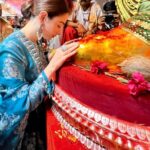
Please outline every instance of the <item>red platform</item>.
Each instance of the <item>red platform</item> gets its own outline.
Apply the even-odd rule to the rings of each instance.
[[[119,81],[104,75],[95,75],[91,73],[73,66],[64,66],[60,71],[58,77],[58,85],[55,90],[55,94],[53,98],[56,104],[55,104],[53,109],[55,113],[57,119],[61,122],[66,125],[66,129],[70,132],[74,134],[79,141],[80,141],[90,149],[103,149],[97,146],[97,144],[102,145],[109,149],[136,149],[143,150],[141,149],[150,150],[150,116],[149,118],[150,110],[150,94],[140,96],[135,98],[130,95],[126,85],[119,83]],[[49,133],[53,126],[49,123],[47,123],[47,132],[48,140],[51,133]],[[47,121],[51,120],[51,118],[48,114],[49,110],[47,112]],[[70,149],[69,144],[66,149]],[[55,141],[58,138],[53,137]],[[79,148],[83,147],[78,145],[78,149]],[[55,146],[58,144],[54,144]]]
[[[128,90],[127,85],[121,83],[115,79],[104,75],[96,75],[86,71],[82,70],[77,67],[71,66],[65,66],[60,70],[58,80],[58,85],[67,93],[71,95],[75,98],[79,100],[86,105],[96,110],[99,110],[104,113],[118,118],[127,121],[133,122],[150,126],[150,94],[139,96],[141,97],[136,97],[136,98],[130,95]]]
[[[63,126],[59,121],[58,123],[58,121],[54,115],[51,109],[52,108],[47,108],[46,116],[47,118],[46,127],[47,125],[47,150],[87,150],[87,148],[78,141],[77,138],[68,132]]]

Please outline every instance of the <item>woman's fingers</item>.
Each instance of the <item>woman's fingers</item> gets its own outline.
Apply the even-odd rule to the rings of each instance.
[[[61,48],[61,47],[56,50],[56,52],[52,58],[49,64],[49,67],[53,69],[51,69],[52,71],[50,72],[54,72],[53,73],[59,69],[60,67],[67,59],[76,54],[77,50],[75,50],[79,47],[79,43],[78,42],[75,42],[65,45],[65,50]],[[51,77],[52,79],[52,74]]]
[[[64,56],[65,58],[65,60],[69,58],[77,53],[77,50],[73,50],[75,51],[70,51],[72,52],[68,53]]]
[[[78,38],[65,42],[65,45],[75,42],[79,42],[77,41],[81,40],[80,36],[79,38]]]
[[[74,50],[78,48],[79,47],[79,43],[78,42],[74,42],[66,45],[62,45],[59,49],[60,50],[65,54],[69,53]]]
[[[80,44],[77,42],[73,42],[69,44],[65,44],[65,45],[67,48],[67,50],[71,48],[71,47],[78,46]]]
[[[71,47],[67,49],[64,53],[64,55],[71,53],[71,52],[76,50],[79,46],[79,44],[75,43],[77,44],[75,44]]]

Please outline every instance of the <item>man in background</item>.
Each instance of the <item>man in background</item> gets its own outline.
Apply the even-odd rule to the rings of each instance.
[[[0,3],[0,42],[4,39],[10,34],[14,31],[9,22],[2,17],[2,6]]]
[[[100,16],[102,16],[102,12],[101,8],[95,0],[94,2],[91,0],[81,0],[77,1],[73,12],[70,17],[69,17],[65,27],[62,39],[62,43],[66,43],[65,42],[79,37],[83,37],[87,35],[96,33],[96,32],[98,28],[98,21]]]

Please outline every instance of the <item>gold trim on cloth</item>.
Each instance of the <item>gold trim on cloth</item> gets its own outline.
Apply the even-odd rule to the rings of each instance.
[[[150,45],[150,13],[141,13],[139,14],[134,16],[126,22],[123,25],[123,29],[124,29],[133,34],[137,37],[144,41],[146,43]]]
[[[122,21],[126,21],[127,20],[132,16],[137,14],[141,3],[143,1],[141,0],[116,0],[116,4],[119,15],[120,14]]]
[[[107,144],[108,140],[111,144],[112,149],[116,149],[120,146],[121,149],[135,149],[146,150],[148,149],[146,148],[150,146],[150,131],[148,127],[140,124],[138,124],[133,122],[133,123],[121,119],[117,119],[115,116],[108,115],[100,111],[95,110],[88,106],[83,104],[82,102],[77,99],[76,99],[67,93],[60,87],[57,84],[55,87],[54,95],[52,98],[55,103],[52,108],[52,110],[58,121],[61,122],[65,129],[75,136],[80,142],[86,146],[91,150],[101,148],[108,149],[111,147]],[[64,112],[68,115],[69,119],[67,119],[66,115],[63,115]],[[90,132],[87,132],[87,127]],[[70,118],[72,118],[71,120],[71,125],[70,122]],[[73,123],[72,119],[76,122]]]

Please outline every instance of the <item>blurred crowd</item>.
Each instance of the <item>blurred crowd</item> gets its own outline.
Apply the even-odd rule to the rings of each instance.
[[[106,31],[116,27],[120,24],[120,19],[116,9],[115,0],[109,1],[106,0],[102,7],[101,5],[94,0],[73,0],[74,2],[74,10],[68,19],[64,28],[64,30],[61,35],[56,36],[52,40],[48,42],[51,48],[56,48],[67,41],[71,40],[75,38],[81,37],[81,38],[90,34],[93,34],[98,33],[102,31]],[[2,22],[4,22],[0,24],[0,33],[1,37],[0,41],[1,41],[9,34],[13,31],[20,29],[25,26],[26,22],[27,23],[31,16],[31,6],[29,2],[28,3],[24,3],[21,7],[21,12],[22,16],[8,16],[1,18]],[[5,27],[3,26],[9,26],[9,32],[5,33],[2,33]],[[4,25],[1,24],[6,24]]]

